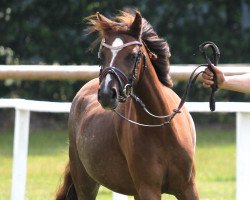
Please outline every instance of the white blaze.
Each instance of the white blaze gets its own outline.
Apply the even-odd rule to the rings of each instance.
[[[112,56],[111,61],[109,66],[112,67],[114,60],[117,54],[121,49],[110,49],[112,54]],[[112,46],[113,47],[118,47],[123,45],[125,43],[121,40],[123,39],[117,38],[113,41]],[[107,90],[107,87],[109,83],[111,80],[111,75],[109,74],[108,73],[105,79],[104,91],[106,88]]]
[[[104,86],[104,90],[106,90],[110,81],[111,81],[111,75],[109,74],[107,74],[105,80]]]
[[[123,39],[117,38],[113,41],[112,46],[113,47],[118,47],[123,45],[125,43],[121,40]],[[115,58],[117,54],[121,49],[114,49],[116,50],[112,49],[111,50],[112,56],[110,64],[110,66],[112,66]]]

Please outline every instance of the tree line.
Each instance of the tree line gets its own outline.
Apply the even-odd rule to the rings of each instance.
[[[19,1],[11,0],[1,0],[0,5],[0,64],[52,64],[56,63],[65,65],[70,64],[98,64],[96,49],[93,53],[89,49],[90,43],[94,40],[94,36],[89,35],[85,35],[83,31],[86,26],[84,18],[99,11],[108,17],[114,16],[119,10],[123,10],[129,8],[137,9],[141,12],[143,17],[149,21],[159,35],[167,40],[171,49],[171,63],[176,64],[199,64],[204,62],[198,51],[198,45],[205,41],[213,41],[218,45],[221,51],[221,63],[250,63],[250,26],[249,22],[250,10],[250,0],[224,0],[212,1],[198,0],[194,1],[166,0],[140,0],[142,1],[128,0],[113,1],[109,0],[100,1],[86,0],[55,0],[51,1],[47,0],[23,0]],[[0,97],[16,97],[32,99],[60,101],[71,101],[77,91],[86,82],[82,81],[26,81],[6,80],[0,82]],[[249,100],[249,96],[242,94],[222,91],[217,94],[217,100],[230,101],[245,101]],[[197,84],[191,93],[190,101],[202,101],[207,100],[209,95],[207,91],[201,88],[201,84]],[[174,85],[174,89],[180,96],[186,83],[179,82]]]

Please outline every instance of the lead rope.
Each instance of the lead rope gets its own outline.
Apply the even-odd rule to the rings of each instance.
[[[209,103],[211,112],[215,110],[215,92],[217,91],[218,87],[217,80],[217,76],[213,69],[212,70],[211,64],[214,64],[216,67],[218,64],[220,56],[220,52],[218,47],[212,42],[210,41],[208,41],[203,43],[199,46],[199,49],[200,51],[207,63],[206,65],[213,74],[214,75],[213,78],[214,83],[211,87],[211,93]],[[213,55],[213,60],[211,61],[208,57],[206,52],[209,47],[212,49]]]

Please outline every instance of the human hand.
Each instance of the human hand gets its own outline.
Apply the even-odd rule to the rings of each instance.
[[[202,78],[203,86],[206,88],[210,88],[214,83],[213,79],[214,75],[212,71],[207,67],[203,73],[202,74]],[[217,67],[212,64],[211,63],[211,67],[215,73],[217,77],[217,82],[219,89],[225,80],[225,77],[222,71],[217,68]]]

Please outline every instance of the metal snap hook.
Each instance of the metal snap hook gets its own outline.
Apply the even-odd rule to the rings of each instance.
[[[131,84],[127,84],[124,86],[123,93],[126,97],[129,97],[131,95],[132,91],[132,89],[133,89]]]

